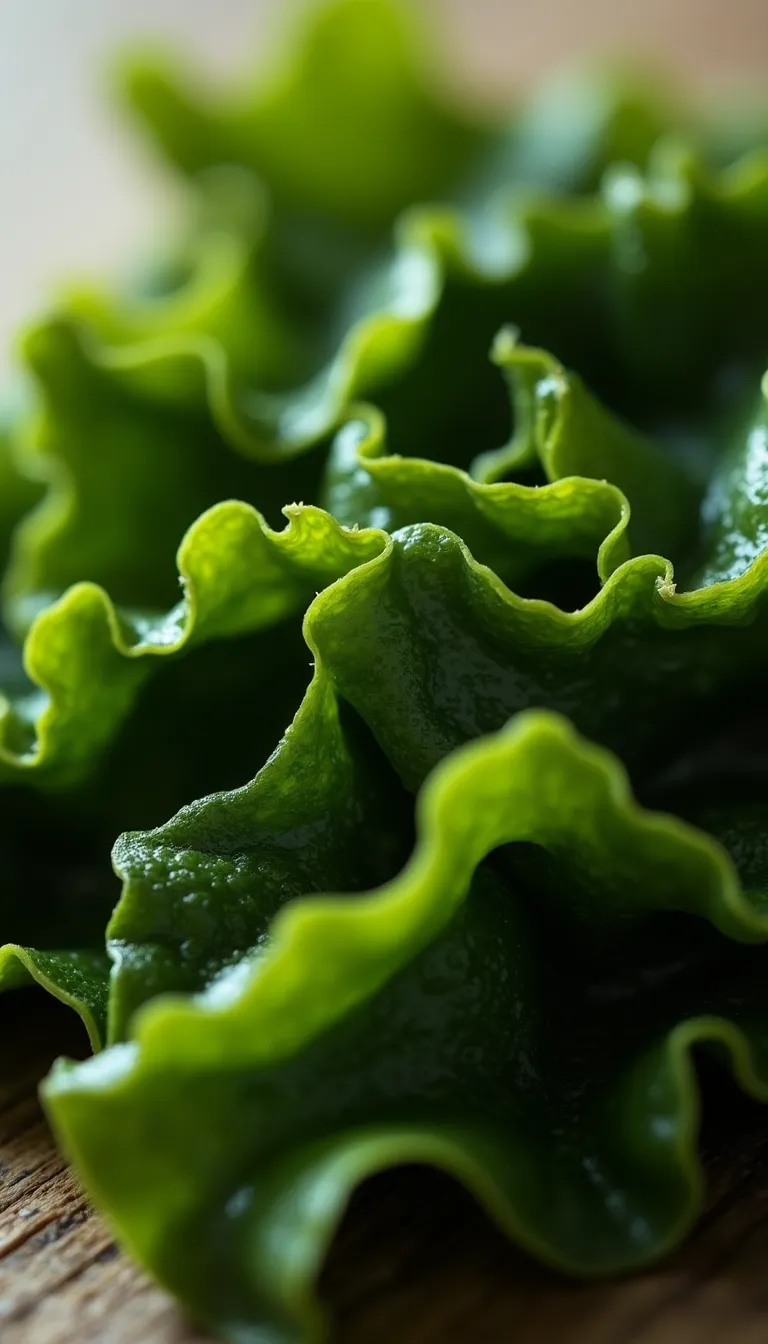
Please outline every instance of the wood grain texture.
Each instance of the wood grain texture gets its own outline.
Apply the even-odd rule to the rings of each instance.
[[[608,1344],[766,1344],[768,1334],[768,1115],[746,1101],[717,1073],[705,1080],[710,1121],[704,1139],[709,1185],[709,1206],[698,1232],[684,1250],[657,1269],[628,1281],[596,1285],[572,1284],[542,1270],[514,1251],[463,1192],[442,1176],[420,1169],[403,1170],[368,1182],[355,1197],[323,1277],[322,1290],[335,1315],[334,1344]],[[151,1284],[123,1256],[59,1159],[36,1099],[36,1084],[57,1053],[84,1054],[85,1042],[68,1014],[38,996],[10,995],[0,1005],[0,1341],[7,1344],[204,1344],[207,1337],[186,1323],[166,1295]]]

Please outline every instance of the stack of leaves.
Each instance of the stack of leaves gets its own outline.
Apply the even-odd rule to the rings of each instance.
[[[519,1245],[579,1275],[625,1270],[663,1254],[689,1230],[701,1204],[695,1047],[717,1055],[752,1096],[768,1098],[768,725],[759,694],[768,662],[768,412],[760,382],[768,352],[768,118],[697,115],[637,75],[602,73],[557,82],[501,120],[457,109],[424,68],[407,16],[384,0],[339,0],[313,15],[285,60],[233,92],[207,91],[173,64],[145,54],[125,63],[122,87],[156,146],[189,186],[187,234],[113,292],[76,287],[22,341],[28,380],[3,420],[4,688],[0,744],[7,876],[0,984],[38,982],[81,1012],[95,1049],[88,1062],[58,1064],[43,1088],[49,1118],[86,1187],[134,1256],[225,1339],[292,1344],[324,1335],[316,1278],[353,1188],[370,1173],[399,1162],[430,1162],[463,1180]]]

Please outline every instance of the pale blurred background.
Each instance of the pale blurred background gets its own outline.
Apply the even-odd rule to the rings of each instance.
[[[3,200],[0,246],[0,365],[13,329],[44,302],[59,276],[86,270],[100,272],[129,258],[141,242],[161,230],[173,201],[169,186],[113,114],[102,77],[108,56],[124,39],[150,35],[183,47],[214,72],[236,68],[268,48],[266,36],[297,6],[289,0],[0,0],[0,178]],[[768,72],[768,0],[423,0],[421,6],[439,25],[452,78],[466,84],[476,98],[492,100],[570,59],[593,53],[623,52],[679,69],[686,82],[760,86]]]

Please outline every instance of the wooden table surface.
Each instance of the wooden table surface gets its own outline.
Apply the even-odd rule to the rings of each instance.
[[[768,1336],[768,1113],[743,1101],[726,1079],[709,1080],[717,1117],[704,1138],[710,1186],[709,1206],[697,1235],[682,1252],[653,1271],[625,1282],[578,1286],[541,1270],[509,1247],[470,1200],[447,1179],[421,1169],[405,1170],[371,1180],[356,1196],[324,1275],[323,1292],[334,1314],[333,1344],[630,1344],[766,1344]],[[91,1210],[56,1151],[37,1102],[36,1084],[57,1053],[84,1054],[84,1041],[71,1016],[39,995],[15,994],[0,1004],[0,1339],[5,1344],[204,1344],[205,1336],[187,1324],[165,1294],[151,1284],[121,1254],[98,1216]]]

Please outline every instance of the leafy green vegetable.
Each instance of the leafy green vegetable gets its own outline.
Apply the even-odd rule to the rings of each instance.
[[[383,536],[374,532],[344,530],[322,511],[308,506],[285,508],[289,521],[283,532],[273,532],[255,509],[233,500],[216,506],[201,516],[185,536],[177,556],[184,598],[158,618],[116,608],[103,589],[91,583],[79,583],[37,616],[25,643],[25,666],[31,681],[45,693],[7,707],[0,760],[7,779],[33,769],[57,786],[81,775],[97,752],[108,742],[128,710],[154,659],[172,656],[189,645],[267,628],[306,604],[313,590],[381,550]]]
[[[7,944],[0,950],[0,991],[37,984],[77,1011],[86,1026],[90,1042],[95,1051],[104,1044],[109,970],[109,960],[104,952],[83,950],[77,951],[68,950],[48,952]]]
[[[762,247],[768,196],[768,166],[756,157],[713,179],[690,156],[669,145],[655,156],[647,180],[631,167],[615,170],[598,196],[541,201],[481,193],[459,208],[417,207],[400,220],[393,249],[328,244],[337,262],[274,256],[273,242],[291,233],[276,203],[259,205],[253,185],[232,172],[206,177],[191,269],[179,286],[152,298],[72,292],[62,314],[27,334],[25,355],[42,393],[41,413],[21,433],[25,470],[51,480],[50,496],[19,532],[5,586],[8,620],[22,632],[39,608],[79,579],[103,583],[120,603],[156,609],[172,602],[172,556],[179,536],[202,510],[228,494],[251,501],[273,522],[283,502],[319,498],[322,457],[311,449],[352,413],[352,402],[373,396],[387,417],[392,441],[402,455],[432,458],[495,477],[513,469],[507,454],[491,456],[510,428],[503,383],[486,357],[499,328],[513,319],[527,341],[542,342],[608,396],[610,403],[684,452],[691,439],[707,440],[724,375],[750,380],[765,350],[759,314],[768,282]],[[346,523],[366,523],[377,491],[339,500],[334,468],[323,497]],[[454,521],[414,499],[390,521]],[[326,295],[305,296],[305,265],[327,272]],[[638,544],[665,550],[670,539],[662,529]],[[663,494],[660,468],[654,509]]]
[[[25,666],[31,685],[4,706],[0,760],[4,783],[4,811],[14,841],[6,840],[6,878],[12,893],[3,903],[5,940],[14,942],[0,975],[0,987],[12,987],[26,971],[80,1010],[95,1041],[99,1041],[106,1004],[108,962],[103,949],[103,930],[116,894],[109,869],[110,842],[129,816],[139,825],[157,821],[190,794],[221,786],[252,770],[281,734],[279,724],[268,714],[243,728],[243,714],[259,696],[284,720],[309,679],[308,660],[302,660],[299,618],[316,589],[382,548],[383,534],[345,531],[319,510],[294,505],[283,532],[273,532],[250,506],[235,501],[218,505],[200,517],[184,539],[177,558],[185,597],[165,614],[154,618],[116,608],[102,588],[82,582],[37,616],[24,645]],[[151,675],[182,654],[184,664],[156,690],[146,685]],[[19,796],[23,783],[46,789],[48,796],[31,805]],[[40,831],[57,840],[53,856],[35,856]],[[190,749],[191,725],[205,725],[212,736]],[[162,755],[147,782],[146,765],[160,745]],[[21,900],[21,891],[32,886],[32,901]]]
[[[398,212],[412,202],[445,193],[483,139],[483,126],[443,103],[417,68],[410,15],[380,0],[363,5],[346,1],[311,16],[296,52],[290,51],[282,69],[276,62],[269,79],[231,94],[202,96],[174,69],[141,57],[127,65],[125,85],[131,101],[147,121],[167,156],[185,172],[232,161],[254,170],[268,186],[279,208],[325,217],[363,229],[387,227]]]
[[[665,759],[687,734],[700,732],[702,711],[726,691],[755,680],[765,667],[768,602],[765,553],[736,579],[678,594],[669,563],[649,554],[621,565],[587,606],[570,613],[541,600],[517,598],[492,572],[476,563],[457,536],[429,524],[396,532],[387,552],[320,597],[307,614],[307,632],[342,695],[362,714],[408,787],[415,789],[446,752],[477,735],[497,729],[517,710],[542,705],[568,714],[582,731],[618,750],[642,774]]]
[[[516,345],[513,333],[502,330],[494,346],[494,359],[507,373],[513,398],[515,437],[506,447],[474,458],[466,473],[455,467],[387,453],[383,417],[373,408],[361,408],[361,422],[351,421],[337,437],[328,460],[324,501],[335,518],[352,523],[367,523],[392,530],[428,519],[458,531],[475,556],[507,579],[559,554],[590,556],[599,545],[598,572],[604,581],[628,555],[627,525],[635,552],[684,553],[696,535],[698,502],[695,486],[668,454],[605,412],[574,374],[567,373],[549,354]],[[535,477],[538,471],[548,483],[561,482],[560,488],[503,484],[510,479]]]
[[[0,767],[5,857],[0,990],[36,982],[79,1011],[98,1053],[84,1065],[59,1064],[44,1088],[49,1115],[84,1182],[130,1249],[199,1316],[233,1342],[323,1337],[314,1283],[352,1188],[370,1172],[406,1160],[432,1161],[466,1182],[519,1244],[558,1267],[590,1275],[638,1266],[678,1243],[701,1207],[694,1048],[708,1048],[753,1096],[768,1099],[765,945],[768,934],[768,733],[761,693],[768,657],[768,448],[764,372],[768,357],[768,121],[696,110],[633,71],[576,72],[493,119],[464,111],[422,61],[410,13],[385,0],[336,0],[310,15],[294,49],[265,78],[215,92],[157,54],[123,63],[122,92],[188,190],[188,222],[120,286],[74,282],[20,343],[27,382],[0,418],[0,533],[5,631],[0,642]]]
[[[575,737],[565,721],[543,714],[521,716],[499,735],[467,746],[436,769],[419,799],[419,837],[411,862],[388,884],[362,896],[326,895],[295,901],[295,874],[306,864],[314,887],[335,873],[358,791],[350,775],[340,821],[336,768],[319,780],[294,765],[301,744],[310,763],[344,758],[326,685],[321,678],[280,752],[248,790],[202,802],[148,837],[128,837],[120,844],[119,863],[128,879],[122,912],[117,914],[123,940],[132,926],[129,983],[146,957],[154,980],[168,955],[189,983],[208,984],[193,998],[158,998],[136,1018],[131,1041],[77,1067],[60,1065],[45,1088],[46,1103],[93,1196],[111,1210],[133,1252],[199,1313],[233,1338],[319,1337],[319,1312],[312,1291],[319,1262],[353,1185],[391,1161],[432,1161],[467,1180],[503,1225],[540,1256],[583,1273],[631,1267],[668,1246],[691,1224],[702,1185],[693,1147],[695,1080],[688,1057],[692,1043],[712,1041],[731,1053],[732,1067],[748,1090],[766,1098],[764,958],[748,945],[768,936],[765,873],[761,890],[742,895],[731,862],[717,843],[669,816],[644,813],[632,802],[625,777],[614,760]],[[515,858],[522,841],[551,860],[546,881],[538,891],[521,875]],[[177,953],[167,939],[208,943],[204,928],[216,908],[216,961]],[[251,953],[228,970],[217,939],[241,952],[241,921],[232,916],[248,909]],[[311,838],[312,820],[322,797],[322,844]],[[267,793],[267,817],[259,817],[258,792]]]

